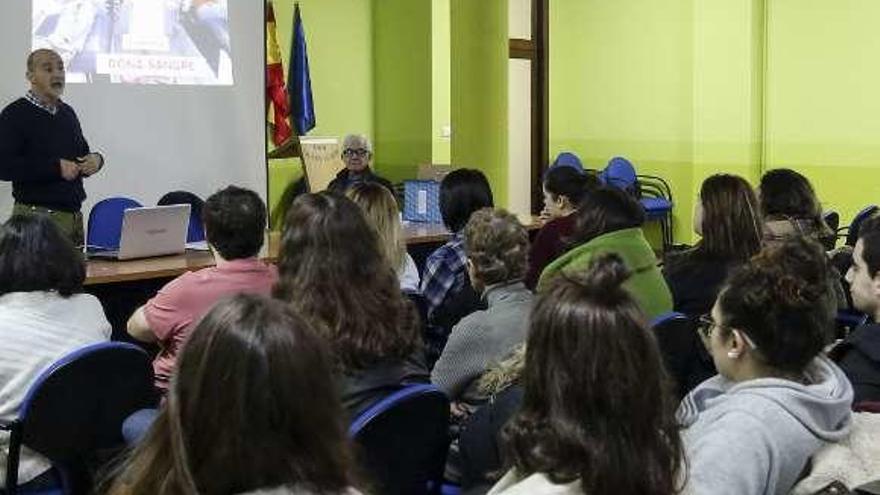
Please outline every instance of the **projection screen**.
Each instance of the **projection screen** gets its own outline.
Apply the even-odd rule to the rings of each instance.
[[[0,106],[24,95],[29,86],[25,78],[25,58],[33,48],[50,48],[60,53],[67,69],[67,83],[63,98],[77,113],[90,146],[104,155],[107,164],[100,173],[83,181],[89,197],[83,207],[84,214],[98,200],[112,196],[129,196],[148,206],[169,190],[188,190],[204,198],[221,187],[232,184],[253,189],[265,199],[267,190],[264,82],[264,2],[259,0],[19,0],[3,2],[0,24]],[[0,181],[0,220],[8,217],[12,203],[11,183]]]

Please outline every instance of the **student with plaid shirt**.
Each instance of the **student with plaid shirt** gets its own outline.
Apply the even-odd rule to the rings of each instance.
[[[448,242],[436,250],[427,258],[421,288],[428,305],[429,315],[433,315],[442,305],[460,292],[465,285],[466,271],[466,257],[464,253],[462,231],[472,213],[482,208],[494,206],[492,194],[488,181],[482,172],[472,169],[459,169],[449,173],[442,181],[440,187],[440,209],[444,224],[453,235]]]

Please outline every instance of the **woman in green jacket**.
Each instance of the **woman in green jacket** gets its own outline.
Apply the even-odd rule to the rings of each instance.
[[[624,285],[638,303],[649,320],[673,309],[671,294],[659,268],[656,256],[645,238],[641,228],[645,217],[643,208],[638,202],[622,190],[611,187],[602,187],[587,196],[578,209],[574,232],[570,241],[570,249],[545,268],[536,287],[539,293],[547,285],[548,281],[559,274],[585,271],[592,259],[603,253],[615,253],[621,257],[632,276]]]

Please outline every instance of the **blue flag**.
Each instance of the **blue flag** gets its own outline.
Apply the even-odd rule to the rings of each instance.
[[[291,120],[296,130],[297,135],[304,135],[316,126],[316,118],[312,94],[308,59],[305,34],[300,14],[299,4],[296,2],[294,14],[294,28],[292,40],[288,78],[288,91],[292,109]]]

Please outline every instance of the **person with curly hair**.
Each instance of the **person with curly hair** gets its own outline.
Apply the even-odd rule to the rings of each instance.
[[[510,469],[490,491],[490,495],[558,494],[563,495],[669,495],[679,492],[684,475],[684,453],[674,412],[675,406],[657,344],[638,303],[623,285],[631,274],[617,254],[603,254],[594,258],[585,270],[555,277],[538,297],[533,311],[522,379],[524,394],[519,410],[501,431],[501,450]]]
[[[472,285],[487,302],[489,308],[468,315],[453,328],[448,341],[432,372],[432,382],[446,393],[452,401],[459,401],[472,406],[480,403],[484,398],[477,392],[477,381],[488,367],[508,355],[514,348],[525,340],[533,296],[522,281],[527,269],[528,237],[526,230],[514,215],[502,209],[484,208],[473,214],[464,229],[464,247],[468,274]]]
[[[722,289],[710,315],[701,318],[700,333],[719,372],[689,393],[681,403],[678,413],[689,463],[689,487],[693,493],[752,495],[770,495],[788,492],[805,469],[810,458],[824,443],[840,441],[849,434],[853,389],[843,372],[822,353],[828,327],[832,324],[834,309],[826,296],[829,282],[825,256],[819,243],[798,237],[763,251],[748,264],[733,274]]]

